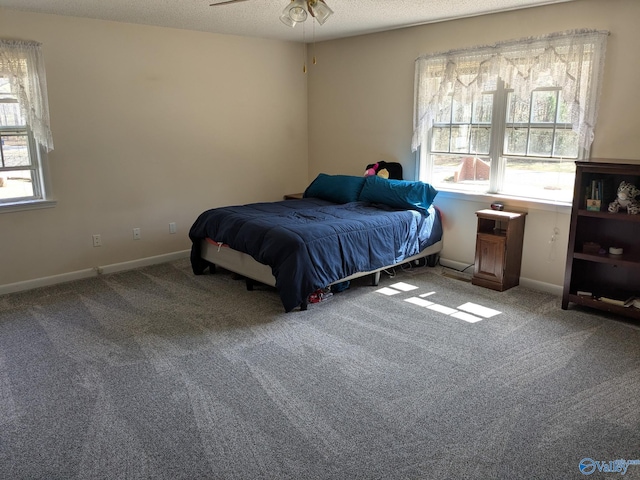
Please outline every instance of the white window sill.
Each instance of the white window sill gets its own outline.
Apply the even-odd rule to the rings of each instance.
[[[34,200],[30,201],[19,202],[9,203],[0,203],[0,214],[20,211],[40,209],[48,208],[52,208],[57,205],[57,201],[53,200]]]
[[[555,202],[536,199],[528,199],[498,194],[482,194],[450,190],[442,190],[437,188],[438,192],[437,199],[452,199],[486,204],[489,209],[492,202],[500,202],[504,204],[506,209],[512,208],[528,210],[534,210],[549,211],[570,215],[572,206],[570,202]]]

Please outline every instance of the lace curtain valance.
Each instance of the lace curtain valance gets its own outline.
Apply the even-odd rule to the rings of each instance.
[[[50,126],[47,91],[46,78],[44,63],[39,42],[35,42],[8,40],[0,40],[0,77],[8,77],[12,94],[16,95],[21,111],[37,142],[49,151],[53,149],[53,141]]]
[[[414,152],[423,140],[445,98],[452,95],[460,102],[467,104],[474,100],[478,100],[481,94],[495,89],[499,78],[520,98],[527,98],[534,89],[544,87],[560,87],[562,98],[570,108],[572,128],[579,133],[580,146],[588,151],[592,141],[597,111],[597,102],[603,71],[608,31],[577,30],[538,37],[503,42],[492,45],[420,56],[416,61],[415,67],[414,118],[414,131],[412,145]]]

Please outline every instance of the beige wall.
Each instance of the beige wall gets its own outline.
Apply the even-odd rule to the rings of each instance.
[[[319,63],[309,70],[309,173],[312,178],[319,172],[361,174],[366,164],[380,160],[397,161],[403,163],[406,178],[414,178],[415,160],[410,148],[412,132],[414,61],[421,54],[494,43],[499,41],[580,28],[609,29],[606,67],[596,135],[592,150],[593,157],[640,159],[640,96],[635,85],[640,77],[640,62],[636,61],[640,37],[637,21],[640,17],[640,0],[579,0],[572,2],[447,22],[321,43],[314,48]],[[528,207],[522,267],[523,283],[550,289],[563,283],[569,220],[568,208],[537,209]],[[442,195],[435,201],[445,214],[445,237],[443,258],[461,265],[473,264],[476,224],[475,210],[488,207],[488,201],[465,201]],[[549,243],[556,225],[561,232],[555,244]],[[506,202],[512,206],[523,207],[515,202]]]
[[[366,164],[378,160],[401,161],[408,178],[413,178],[414,156],[410,149],[413,104],[413,63],[417,55],[576,28],[610,29],[605,77],[593,157],[640,159],[640,99],[633,84],[640,76],[640,62],[635,62],[640,36],[635,24],[640,15],[638,0],[579,0],[568,3],[448,22],[315,44],[316,63],[305,77],[300,71],[301,46],[291,43],[20,12],[0,9],[1,37],[41,41],[47,69],[52,127],[56,148],[49,161],[57,206],[50,209],[0,214],[0,286],[52,276],[189,249],[188,230],[195,217],[205,209],[228,204],[278,200],[284,193],[301,191],[318,172],[361,174]],[[569,219],[567,208],[540,210],[529,206],[522,267],[523,282],[544,287],[562,285]],[[473,263],[475,239],[475,211],[488,205],[486,201],[464,201],[442,194],[436,202],[445,214],[445,260],[462,265]],[[92,248],[91,234],[102,234],[103,247]],[[561,232],[554,249],[549,242],[555,225]],[[142,240],[132,241],[132,228],[142,228]],[[178,235],[168,234],[168,222],[178,223]]]
[[[0,286],[189,249],[188,228],[204,209],[228,204],[280,200],[285,193],[299,191],[308,179],[307,102],[306,79],[300,68],[303,46],[298,44],[49,15],[32,14],[0,9],[0,35],[4,38],[16,38],[41,42],[47,71],[49,99],[55,148],[49,158],[56,208],[0,214]],[[92,234],[102,234],[103,247],[92,248]],[[132,228],[141,227],[142,240],[133,241]],[[177,222],[177,235],[169,235],[169,222]]]

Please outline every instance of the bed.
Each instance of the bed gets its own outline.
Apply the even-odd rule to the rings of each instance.
[[[437,192],[430,185],[419,182],[320,174],[306,190],[302,199],[296,199],[216,208],[205,211],[196,220],[190,229],[192,270],[196,275],[215,270],[215,265],[255,281],[276,287],[286,312],[297,308],[306,309],[309,295],[321,288],[371,274],[376,285],[380,271],[409,262],[426,259],[431,265],[442,247],[442,227],[440,213],[431,203]]]

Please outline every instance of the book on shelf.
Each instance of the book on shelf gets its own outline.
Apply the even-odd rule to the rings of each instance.
[[[624,307],[631,307],[640,308],[640,297],[634,296],[629,297],[625,300],[607,297],[602,296],[597,298],[599,299],[597,300],[607,303]]]
[[[593,297],[593,293],[590,291],[579,290],[575,293],[579,296],[586,297]]]
[[[586,209],[590,211],[600,211],[601,206],[602,190],[602,180],[592,180],[588,191],[586,203]]]
[[[601,211],[604,205],[604,200],[608,198],[611,199],[612,191],[612,181],[609,177],[605,179],[595,179],[591,180],[590,184],[586,186],[586,194],[585,205],[587,210],[592,211]]]

